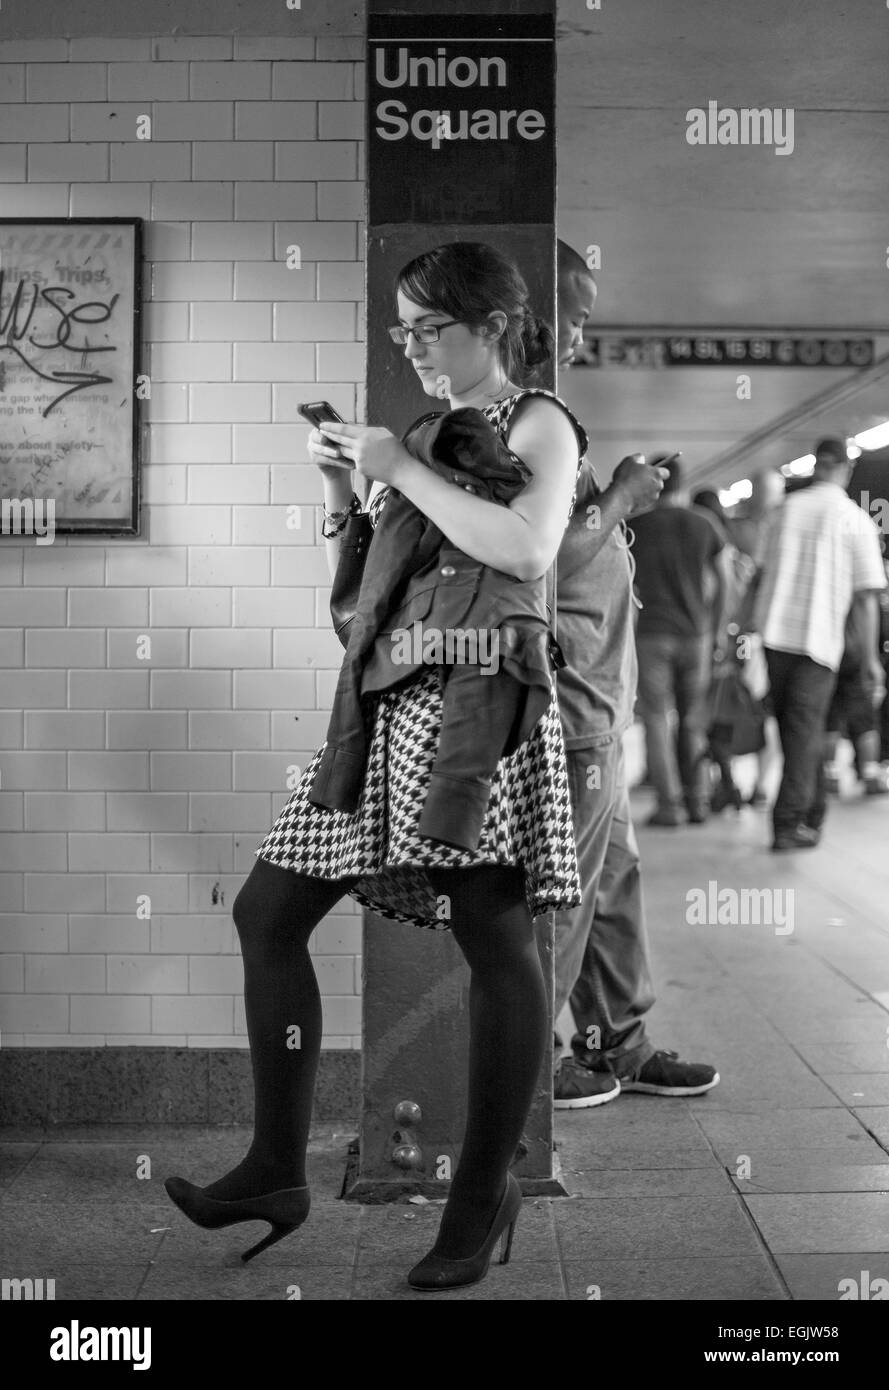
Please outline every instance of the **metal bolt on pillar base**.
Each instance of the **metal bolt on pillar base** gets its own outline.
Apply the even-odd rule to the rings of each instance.
[[[397,1166],[409,1170],[416,1170],[421,1168],[423,1164],[422,1150],[416,1144],[399,1144],[392,1150],[392,1160]]]

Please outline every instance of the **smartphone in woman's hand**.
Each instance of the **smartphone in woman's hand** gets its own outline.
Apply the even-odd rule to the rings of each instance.
[[[298,404],[297,409],[299,414],[317,429],[323,433],[323,425],[325,421],[332,422],[346,423],[334,408],[326,401]],[[333,440],[325,436],[328,444],[332,447],[336,447]],[[347,462],[337,448],[337,457],[345,463]]]

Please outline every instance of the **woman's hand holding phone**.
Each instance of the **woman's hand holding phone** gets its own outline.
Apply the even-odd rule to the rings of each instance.
[[[324,425],[331,422],[344,423],[342,419],[330,404],[324,400],[312,403],[304,403],[297,406],[298,412],[313,428],[308,441],[308,449],[313,461],[319,466],[323,476],[330,478],[342,478],[343,470],[351,471],[354,465],[344,457],[334,443],[325,432]]]
[[[343,421],[327,401],[298,405],[298,413],[314,426],[308,441],[309,454],[326,478],[333,479],[344,470],[353,470],[373,481],[394,485],[405,465],[413,463],[414,459],[389,429],[349,424]]]
[[[345,458],[330,438],[318,428],[314,428],[309,435],[308,444],[308,451],[312,459],[318,466],[323,475],[331,477],[342,477],[344,473],[354,471],[354,461]]]
[[[415,464],[414,458],[395,435],[386,428],[340,423],[325,424],[324,432],[339,448],[341,455],[349,467],[353,466],[357,473],[371,480],[397,487],[405,467]]]

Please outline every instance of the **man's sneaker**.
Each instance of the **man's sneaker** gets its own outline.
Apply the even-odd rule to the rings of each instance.
[[[617,1097],[621,1089],[621,1082],[611,1073],[591,1070],[578,1064],[573,1058],[567,1057],[562,1059],[559,1069],[554,1078],[554,1108],[561,1109],[585,1108],[603,1104]]]
[[[679,1061],[677,1052],[658,1050],[628,1078],[621,1078],[621,1089],[625,1091],[635,1091],[648,1094],[668,1096],[688,1096],[701,1094],[716,1086],[720,1079],[718,1072],[710,1066]]]
[[[776,831],[772,847],[773,852],[778,852],[796,849],[817,847],[821,837],[819,830],[801,823],[793,829]]]
[[[882,770],[877,774],[872,774],[864,778],[864,791],[866,796],[885,795],[889,794],[889,779]]]

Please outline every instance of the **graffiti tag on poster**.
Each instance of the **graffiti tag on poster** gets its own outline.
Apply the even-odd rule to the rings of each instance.
[[[0,494],[21,499],[54,499],[58,529],[132,529],[133,519],[136,231],[134,223],[12,222],[0,223]]]

